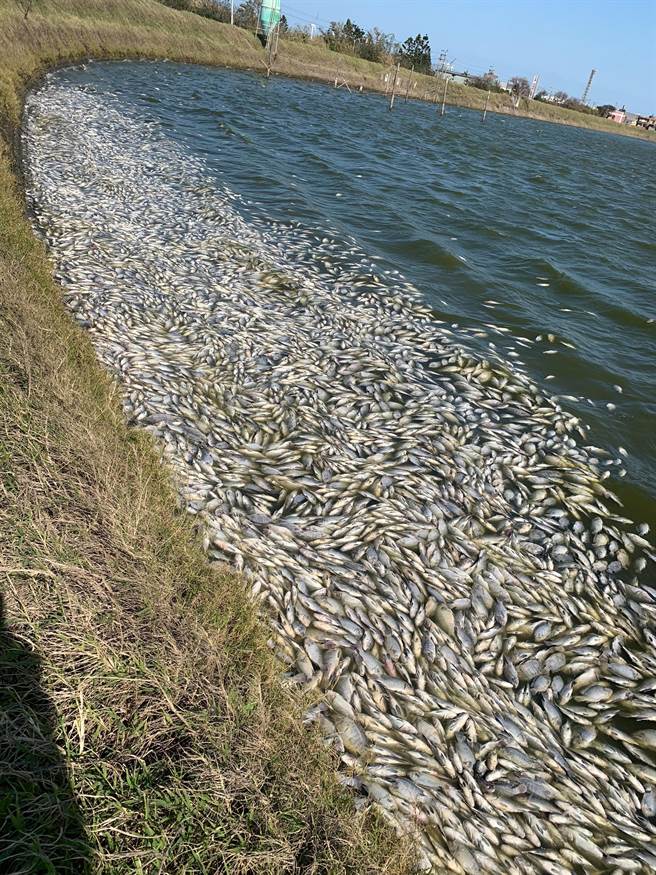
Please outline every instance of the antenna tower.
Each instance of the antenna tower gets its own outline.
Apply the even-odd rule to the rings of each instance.
[[[529,96],[532,100],[534,98],[537,91],[539,80],[539,74],[535,74],[533,77],[530,88],[530,92]]]
[[[582,96],[581,102],[586,105],[592,81],[596,73],[596,69],[592,69],[588,80]]]

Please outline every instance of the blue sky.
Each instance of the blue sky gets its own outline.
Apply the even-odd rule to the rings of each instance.
[[[563,90],[577,97],[581,96],[591,69],[598,69],[589,97],[592,103],[611,103],[644,113],[656,113],[656,0],[395,0],[294,0],[289,4],[282,0],[282,8],[291,23],[308,24],[314,20],[318,27],[325,27],[332,20],[345,20],[348,16],[366,29],[376,26],[402,40],[419,32],[429,34],[434,60],[444,48],[457,69],[484,73],[492,64],[502,80],[516,74],[530,79],[534,73],[540,73],[540,86],[550,90]]]

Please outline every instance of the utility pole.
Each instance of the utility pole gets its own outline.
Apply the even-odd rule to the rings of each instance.
[[[316,24],[312,23],[310,25],[311,32],[310,33],[310,40],[313,40],[314,37],[315,25]]]
[[[231,15],[230,22],[234,27],[234,0],[231,0]]]
[[[438,67],[438,72],[443,73],[445,69],[447,58],[447,49],[442,49],[439,56],[438,61],[439,66]]]
[[[582,104],[586,104],[590,89],[592,81],[597,71],[593,68],[591,72],[584,91],[581,100]]]

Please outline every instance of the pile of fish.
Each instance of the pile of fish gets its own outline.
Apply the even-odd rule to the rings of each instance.
[[[47,242],[70,310],[90,334],[100,359],[121,385],[127,417],[159,440],[185,506],[202,523],[208,555],[242,570],[272,627],[272,642],[290,681],[322,693],[310,714],[342,757],[341,777],[363,803],[373,800],[399,826],[416,830],[420,866],[437,872],[488,873],[654,872],[656,866],[656,588],[639,573],[654,561],[645,525],[633,526],[603,483],[604,450],[587,445],[587,430],[510,361],[468,353],[468,331],[441,323],[401,275],[379,271],[356,247],[292,222],[274,221],[218,183],[155,123],[143,120],[111,97],[51,80],[28,100],[25,137],[34,223]]]

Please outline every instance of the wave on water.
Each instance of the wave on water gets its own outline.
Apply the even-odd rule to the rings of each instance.
[[[383,238],[387,251],[422,260],[449,270],[462,269],[464,259],[444,245],[440,245],[434,240],[430,238],[414,237],[406,237],[402,239],[394,239],[389,233]]]
[[[656,864],[656,591],[639,579],[653,556],[643,527],[623,519],[601,473],[602,450],[587,445],[587,430],[500,353],[480,359],[467,350],[476,330],[439,324],[419,292],[396,271],[381,272],[355,243],[294,222],[276,222],[207,175],[203,164],[110,96],[58,84],[56,77],[28,99],[26,131],[30,200],[38,228],[47,240],[69,308],[92,337],[98,356],[120,383],[129,420],[157,437],[187,510],[202,523],[208,555],[242,570],[272,627],[272,642],[290,681],[325,693],[312,714],[342,757],[342,778],[363,804],[370,799],[400,827],[415,829],[423,867],[467,873],[570,873],[574,871],[653,871]]]

